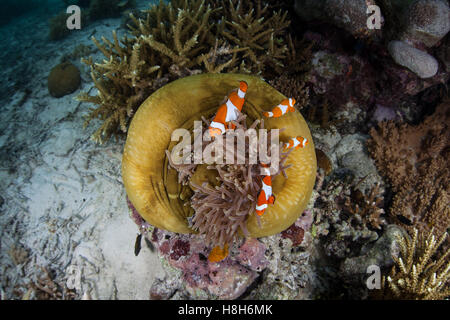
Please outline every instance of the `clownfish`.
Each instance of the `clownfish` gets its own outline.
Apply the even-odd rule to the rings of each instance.
[[[219,262],[226,258],[227,257],[229,252],[228,249],[228,244],[225,244],[223,248],[219,246],[214,247],[211,251],[208,257],[208,260],[211,262]]]
[[[272,184],[270,170],[269,166],[265,164],[261,164],[262,168],[264,172],[264,175],[262,179],[262,187],[260,192],[258,195],[256,209],[256,213],[258,216],[262,216],[268,206],[268,204],[272,204],[275,202],[275,198],[272,194]]]
[[[263,112],[264,117],[275,118],[280,117],[288,112],[294,112],[295,110],[294,106],[296,102],[297,101],[293,98],[288,98],[290,99],[285,99],[280,102],[280,104],[274,107],[271,112]]]
[[[288,150],[295,147],[295,149],[304,148],[309,143],[308,139],[304,138],[300,136],[296,136],[298,137],[291,138],[288,142],[284,144],[284,149],[287,150]]]
[[[248,87],[247,83],[244,81],[240,81],[240,85],[238,90],[230,93],[226,102],[220,106],[214,118],[209,127],[209,133],[211,137],[222,135],[225,131],[228,123],[237,119],[239,113],[242,109],[244,102],[245,95],[247,91]],[[234,129],[235,126],[232,124],[227,127]]]

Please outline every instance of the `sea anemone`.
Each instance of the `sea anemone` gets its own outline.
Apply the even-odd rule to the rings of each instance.
[[[240,80],[247,81],[248,88],[242,113],[235,124],[244,128],[258,125],[262,112],[269,110],[286,97],[258,77],[239,74],[201,74],[180,79],[168,84],[151,95],[139,108],[130,125],[122,161],[122,175],[128,197],[141,216],[149,223],[159,228],[179,233],[204,233],[210,243],[225,245],[233,240],[237,234],[255,238],[278,233],[289,227],[303,212],[308,202],[314,185],[316,174],[316,161],[314,147],[309,129],[305,121],[297,110],[280,118],[265,120],[264,127],[268,130],[280,128],[280,141],[286,141],[291,137],[300,135],[312,142],[305,148],[293,151],[288,155],[281,152],[280,169],[289,177],[279,174],[273,179],[273,191],[277,199],[275,204],[269,207],[261,218],[252,213],[259,186],[257,165],[224,165],[220,164],[171,166],[168,154],[177,142],[171,141],[172,132],[178,128],[184,128],[192,132],[195,121],[208,121],[215,113],[225,95],[238,86]]]
[[[255,129],[259,124],[259,129],[264,129],[264,120],[255,120],[249,128],[247,124],[247,116],[242,112],[234,123],[237,130],[228,130],[224,135],[224,139],[232,138],[233,144],[232,148],[233,164],[196,165],[188,164],[174,164],[168,151],[166,151],[169,160],[170,166],[178,171],[179,183],[187,182],[194,191],[190,204],[195,213],[191,221],[192,228],[205,235],[207,244],[212,245],[224,246],[233,242],[237,235],[239,228],[245,236],[250,236],[245,224],[249,215],[254,214],[260,224],[260,217],[255,214],[255,203],[262,186],[261,182],[262,177],[259,164],[251,162],[250,152],[252,148],[251,139],[245,139],[245,155],[239,163],[237,154],[238,146],[238,133],[240,128],[242,133],[248,129]],[[275,177],[281,173],[287,178],[286,169],[292,166],[284,164],[292,150],[283,152],[279,146],[281,156],[277,160],[278,171],[271,176]],[[202,136],[208,129],[211,121],[204,120],[202,131]],[[203,141],[202,151],[212,145],[215,141]],[[269,132],[267,142],[271,141],[271,132]],[[222,153],[227,153],[226,144]],[[266,149],[270,150],[269,142]]]

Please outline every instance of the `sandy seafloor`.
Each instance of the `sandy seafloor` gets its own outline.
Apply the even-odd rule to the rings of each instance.
[[[92,47],[94,60],[104,59],[90,39],[93,34],[98,40],[102,35],[111,39],[111,31],[117,28],[119,36],[124,34],[120,18],[101,20],[88,25],[61,41],[53,42],[48,41],[48,18],[38,13],[22,16],[0,30],[3,35],[0,44],[2,76],[0,82],[1,117],[0,122],[0,243],[0,299],[20,298],[16,292],[26,293],[30,283],[43,275],[41,267],[45,267],[54,277],[54,282],[64,285],[72,278],[70,271],[79,272],[81,281],[68,283],[75,286],[78,298],[87,297],[94,299],[148,299],[150,288],[155,277],[164,276],[159,257],[144,244],[138,257],[134,256],[134,246],[138,229],[129,217],[121,175],[121,158],[125,139],[112,140],[100,146],[89,138],[100,122],[94,121],[84,130],[84,117],[92,106],[73,99],[82,91],[93,93],[93,83],[89,75],[89,68],[80,62],[79,58],[70,60],[81,70],[82,86],[74,93],[58,99],[48,95],[47,78],[51,69],[58,64],[64,55],[71,54],[78,45],[83,44]],[[147,8],[149,1],[138,1],[138,8]]]

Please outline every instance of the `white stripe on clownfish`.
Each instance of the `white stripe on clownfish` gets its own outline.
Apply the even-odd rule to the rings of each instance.
[[[296,136],[298,137],[291,138],[288,142],[284,144],[284,149],[287,150],[294,148],[296,149],[300,148],[304,148],[309,143],[308,139],[304,138],[300,136]]]
[[[229,122],[236,120],[239,114],[242,109],[244,102],[244,98],[249,85],[244,81],[240,81],[240,85],[237,91],[232,91],[228,96],[226,103],[222,104],[219,108],[209,128],[209,133],[212,138],[219,135],[224,134],[227,127],[234,129],[234,125]]]

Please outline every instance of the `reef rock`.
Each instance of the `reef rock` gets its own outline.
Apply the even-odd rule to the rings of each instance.
[[[343,275],[349,279],[354,278],[355,275],[365,275],[369,266],[371,265],[375,265],[381,268],[389,267],[393,265],[393,256],[397,258],[399,253],[398,240],[401,238],[405,231],[401,228],[395,225],[388,225],[383,234],[375,243],[365,245],[361,250],[363,254],[359,256],[346,258],[341,265],[340,269]]]
[[[76,66],[69,62],[64,62],[54,67],[51,71],[48,78],[48,89],[50,94],[54,97],[59,98],[72,93],[78,89],[81,83],[81,79],[79,70]]]
[[[378,174],[373,160],[369,156],[367,149],[365,145],[368,137],[360,134],[345,135],[336,146],[334,150],[339,166],[348,170],[352,173],[356,181],[363,180],[358,187],[361,191],[369,190],[374,185],[381,182],[381,178]]]
[[[388,46],[389,51],[391,55],[395,62],[409,69],[421,78],[423,79],[430,78],[436,75],[438,71],[439,65],[436,59],[427,53],[415,48],[404,42],[400,41],[391,41]]]
[[[408,8],[408,12],[406,16],[405,29],[402,39],[403,40],[411,41],[413,43],[422,43],[428,47],[431,47],[437,44],[450,30],[450,9],[446,1],[440,0],[417,0]]]
[[[263,270],[267,267],[268,263],[267,259],[265,257],[265,253],[266,247],[260,242],[256,239],[252,238],[247,238],[239,249],[239,254],[237,260],[240,264],[249,268],[254,271],[258,271],[258,272]]]
[[[375,1],[371,0],[295,0],[295,10],[299,17],[306,21],[315,20],[332,23],[337,26],[346,30],[356,37],[368,37],[376,33],[377,29],[369,29],[367,26],[367,21],[370,15],[367,13],[368,5],[376,5]]]
[[[395,225],[388,225],[384,233],[378,240],[373,243],[369,243],[363,246],[361,250],[361,255],[354,257],[348,257],[340,264],[340,272],[341,278],[348,287],[351,293],[356,297],[363,298],[367,297],[368,293],[366,282],[373,273],[369,267],[374,266],[384,269],[391,267],[394,263],[393,257],[398,257],[400,252],[399,241],[405,233],[403,229]]]
[[[450,37],[446,37],[443,44],[438,48],[438,50],[437,54],[440,59],[445,67],[446,72],[450,72]]]

